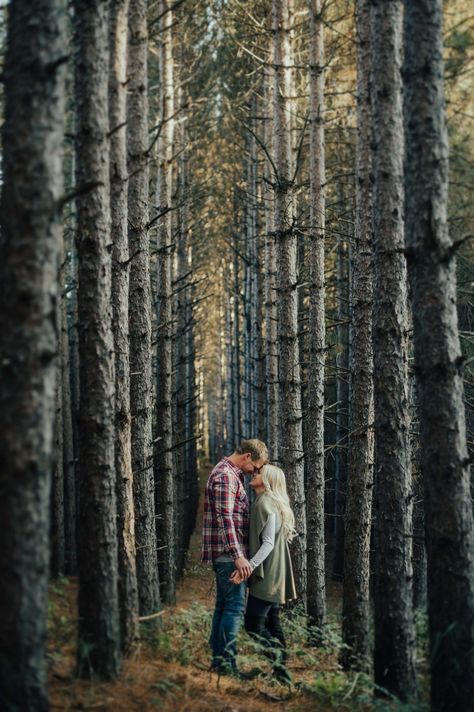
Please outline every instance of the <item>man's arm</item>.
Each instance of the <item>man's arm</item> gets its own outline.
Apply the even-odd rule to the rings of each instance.
[[[235,478],[224,473],[216,477],[213,487],[214,491],[214,504],[216,520],[224,545],[225,550],[232,558],[237,570],[246,578],[251,574],[252,569],[248,561],[244,556],[243,552],[235,531],[233,516],[236,495],[238,488]]]

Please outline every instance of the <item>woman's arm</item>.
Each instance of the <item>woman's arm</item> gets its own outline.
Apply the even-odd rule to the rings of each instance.
[[[250,560],[250,564],[253,570],[262,563],[274,549],[276,532],[276,513],[271,513],[268,517],[267,521],[261,533],[261,544],[258,550]]]

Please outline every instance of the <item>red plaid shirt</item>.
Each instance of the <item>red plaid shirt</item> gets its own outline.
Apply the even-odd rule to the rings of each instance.
[[[244,476],[242,471],[230,462],[229,458],[225,457],[214,467],[209,477],[205,491],[204,506],[202,562],[210,563],[220,555],[227,554],[233,559],[248,557],[248,546],[249,504],[244,485]]]

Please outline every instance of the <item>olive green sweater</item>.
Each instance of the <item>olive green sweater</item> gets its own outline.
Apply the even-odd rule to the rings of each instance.
[[[262,600],[282,604],[296,598],[296,592],[288,543],[282,526],[276,535],[274,549],[259,566],[255,568],[249,580],[249,590],[252,595]],[[266,493],[262,493],[257,498],[251,510],[250,523],[250,555],[252,556],[259,550],[261,543],[260,536],[271,513],[279,514],[276,504]]]

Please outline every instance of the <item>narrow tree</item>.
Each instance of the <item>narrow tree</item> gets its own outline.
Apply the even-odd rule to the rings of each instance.
[[[78,300],[79,379],[80,386],[79,423],[79,497],[80,505],[78,614],[79,618],[78,669],[80,675],[97,675],[102,678],[114,677],[120,670],[120,638],[117,584],[118,578],[114,443],[115,432],[114,393],[114,348],[112,328],[110,230],[108,83],[109,54],[108,49],[108,3],[104,0],[92,4],[87,0],[77,0],[74,4],[76,33],[75,96],[77,111],[76,140],[76,183],[79,188],[88,184],[89,188],[77,200]]]
[[[280,395],[279,402],[279,459],[287,477],[289,493],[296,520],[297,536],[292,547],[298,595],[306,602],[306,518],[304,488],[304,463],[302,435],[301,383],[298,336],[297,261],[297,239],[295,227],[294,164],[291,135],[292,101],[292,70],[291,33],[294,20],[292,0],[272,0],[272,59],[274,76],[273,97],[273,117],[274,161],[276,169],[274,230],[277,247],[278,301],[278,334]]]
[[[233,313],[233,352],[234,374],[234,390],[235,394],[234,413],[234,422],[235,426],[234,445],[242,438],[242,411],[241,384],[242,380],[241,367],[241,353],[240,349],[241,331],[241,318],[239,305],[240,299],[240,272],[239,265],[237,232],[234,230],[233,237]],[[236,204],[234,207],[234,216],[237,212]]]
[[[342,634],[346,646],[342,655],[342,663],[345,668],[367,669],[370,664],[370,646],[369,627],[370,623],[369,570],[373,475],[373,379],[372,312],[373,285],[372,252],[371,138],[370,69],[370,11],[369,0],[358,0],[356,8],[357,54],[357,131],[356,154],[356,202],[355,231],[352,253],[352,311],[350,378],[350,409],[348,455],[348,477],[345,519]]]
[[[273,194],[271,186],[276,180],[272,164],[273,160],[273,130],[272,112],[273,100],[272,96],[273,86],[273,80],[272,71],[267,68],[264,75],[263,97],[264,129],[264,143],[265,147],[263,193],[265,229],[264,248],[264,310],[265,332],[265,391],[266,429],[266,441],[272,460],[278,462],[279,458],[278,441],[278,397],[279,393],[278,372],[277,315],[276,247],[274,225],[274,213]]]
[[[176,595],[175,522],[175,487],[173,465],[172,390],[172,288],[171,280],[172,248],[173,239],[171,214],[173,170],[172,163],[174,132],[174,81],[172,45],[173,37],[172,27],[173,16],[167,0],[160,0],[158,12],[161,16],[159,46],[161,106],[158,145],[157,205],[158,214],[163,213],[158,222],[157,285],[156,305],[157,321],[157,382],[155,474],[157,522],[157,539],[159,551],[161,594],[164,602],[174,604]]]
[[[371,46],[372,54],[372,86],[374,133],[374,201],[375,267],[373,324],[376,491],[375,533],[376,561],[374,600],[375,634],[374,667],[376,683],[404,701],[416,695],[416,683],[414,657],[415,648],[412,601],[411,530],[411,479],[409,441],[409,417],[407,332],[408,328],[406,267],[403,251],[403,127],[401,89],[402,0],[372,0]]]
[[[65,509],[64,486],[63,451],[62,384],[63,371],[59,360],[56,371],[54,442],[54,463],[52,476],[51,499],[51,518],[50,535],[51,555],[50,559],[51,573],[54,578],[65,574]],[[62,353],[62,333],[60,327],[61,294],[59,289],[59,294],[56,313],[56,326],[58,337],[58,353]],[[58,270],[58,282],[60,285],[60,270]]]
[[[309,74],[310,112],[309,116],[310,138],[309,153],[310,195],[309,249],[308,253],[310,277],[309,282],[309,354],[307,395],[306,436],[307,480],[306,484],[308,539],[307,557],[308,573],[308,613],[312,622],[319,626],[324,625],[326,617],[325,584],[324,487],[324,392],[325,336],[324,236],[325,224],[325,182],[324,87],[324,37],[321,0],[309,0]]]
[[[31,3],[24,0],[12,0],[8,9],[7,49],[3,71],[5,106],[3,133],[0,259],[0,381],[0,517],[2,524],[0,607],[3,613],[0,619],[0,707],[5,710],[47,711],[45,650],[49,553],[48,537],[58,339],[56,329],[56,303],[59,297],[57,280],[60,243],[59,201],[62,195],[62,150],[64,126],[64,64],[66,56],[66,3],[61,0],[40,0],[35,6],[35,22],[31,18]]]
[[[152,461],[152,403],[151,296],[148,226],[149,215],[148,116],[148,88],[147,55],[148,51],[147,0],[134,0],[130,3],[129,16],[128,98],[127,106],[128,208],[130,264],[129,303],[130,377],[130,402],[132,422],[132,462],[135,511],[136,562],[139,596],[139,608],[141,615],[148,615],[158,611],[159,597],[155,519],[154,485]]]
[[[448,186],[448,139],[444,107],[442,1],[414,0],[405,3],[405,47],[406,207],[406,239],[409,274],[412,293],[415,358],[420,416],[420,461],[425,490],[426,539],[428,562],[428,601],[431,659],[431,708],[437,712],[470,708],[474,697],[474,537],[472,509],[470,499],[470,478],[463,397],[462,362],[456,308],[456,273],[455,248],[449,236],[447,214]]]
[[[336,342],[338,349],[335,360],[336,372],[336,410],[335,419],[336,441],[334,483],[334,550],[332,576],[335,581],[342,581],[343,576],[344,560],[345,520],[347,484],[347,446],[348,426],[349,392],[348,374],[349,368],[349,348],[348,307],[350,303],[350,282],[348,270],[348,264],[349,258],[344,235],[340,234],[337,237],[336,271],[336,311],[337,315]],[[347,199],[342,182],[338,185],[339,201],[343,211],[347,216]]]
[[[183,117],[179,130],[177,145],[179,160],[177,168],[177,188],[178,200],[176,240],[177,244],[175,267],[174,294],[176,321],[174,332],[174,392],[173,399],[175,403],[174,437],[175,441],[175,464],[177,495],[177,547],[176,554],[178,575],[182,573],[186,557],[188,517],[187,507],[190,495],[190,480],[186,460],[187,431],[186,408],[187,332],[191,325],[186,323],[187,311],[187,301],[189,297],[189,285],[191,277],[188,265],[189,213],[188,156],[186,122]],[[180,111],[184,112],[186,100],[184,89],[180,86],[177,93]],[[181,63],[183,65],[184,53],[183,43],[180,47]]]
[[[71,341],[68,320],[68,305],[71,298],[71,276],[70,272],[71,264],[70,254],[68,248],[68,239],[64,245],[66,254],[61,251],[62,268],[61,272],[62,276],[60,284],[63,291],[60,320],[61,336],[61,365],[62,373],[61,380],[62,394],[63,460],[64,482],[65,534],[65,574],[77,576],[77,507],[76,484],[76,463],[74,441],[71,383]]]
[[[116,476],[120,613],[122,649],[127,652],[138,639],[138,598],[135,557],[135,532],[131,446],[129,339],[129,265],[127,193],[126,107],[128,14],[129,0],[112,0],[110,7],[110,62],[109,85],[110,137],[111,238],[113,243],[112,254],[112,282],[113,328],[115,359],[115,468]]]

